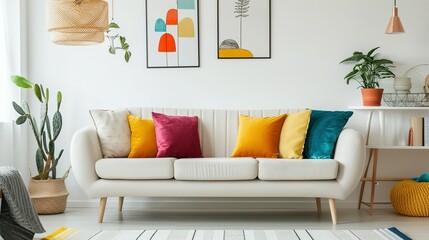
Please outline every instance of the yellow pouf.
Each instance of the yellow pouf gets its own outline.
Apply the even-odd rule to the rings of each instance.
[[[403,215],[411,216],[424,217],[429,217],[429,182],[416,182],[412,180],[404,180],[394,186],[391,191],[390,195],[391,203],[394,209],[399,213]]]

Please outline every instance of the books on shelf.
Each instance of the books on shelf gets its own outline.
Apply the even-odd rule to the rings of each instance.
[[[429,146],[429,117],[425,117],[424,119],[423,117],[423,146]]]
[[[411,126],[409,132],[408,146],[429,146],[429,117],[412,117],[411,120]]]

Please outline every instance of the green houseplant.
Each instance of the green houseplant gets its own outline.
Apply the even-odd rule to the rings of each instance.
[[[51,120],[49,116],[49,107],[50,93],[48,88],[44,89],[41,84],[36,84],[21,76],[15,75],[10,78],[16,86],[26,89],[32,89],[36,97],[41,104],[39,122],[34,116],[29,107],[28,103],[25,101],[20,105],[14,101],[12,103],[13,107],[19,116],[16,120],[16,125],[22,125],[28,121],[37,144],[37,148],[35,157],[38,174],[30,179],[29,189],[30,195],[39,214],[48,214],[64,212],[68,193],[66,189],[64,181],[67,178],[70,168],[62,178],[57,178],[57,173],[56,169],[59,161],[64,151],[62,148],[56,155],[56,150],[55,141],[57,140],[62,128],[62,117],[60,110],[62,99],[62,93],[58,91],[56,97],[56,110]]]
[[[106,36],[109,41],[109,53],[112,54],[116,54],[118,49],[124,51],[124,58],[127,63],[130,59],[132,54],[129,50],[129,45],[126,41],[125,37],[118,34],[117,31],[120,27],[117,23],[113,22],[112,18],[112,22],[108,25],[107,36]],[[120,42],[120,46],[118,46],[114,43],[116,42],[119,37]]]
[[[344,78],[347,84],[350,84],[350,80],[356,80],[359,84],[358,88],[361,88],[364,106],[380,106],[383,89],[379,88],[379,80],[387,78],[394,78],[395,75],[390,69],[395,67],[392,60],[386,59],[377,59],[379,53],[375,52],[380,48],[378,47],[372,49],[366,54],[357,51],[353,53],[353,55],[347,58],[340,62],[340,64],[347,63],[353,63],[355,64],[352,69]]]

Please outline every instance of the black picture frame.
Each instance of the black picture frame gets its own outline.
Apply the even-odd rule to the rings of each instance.
[[[217,59],[271,59],[271,0],[217,0]],[[255,25],[246,31],[246,35],[243,34],[243,21],[252,18],[248,25]],[[242,44],[243,35],[246,36],[251,44]],[[239,31],[236,33],[236,29],[232,29],[238,24]],[[241,23],[232,23],[238,20],[236,19],[240,19]],[[240,40],[235,40],[234,38],[238,38]],[[260,24],[264,26],[259,26]]]
[[[200,67],[199,18],[199,0],[146,0],[145,8],[146,16],[146,68],[193,68]],[[193,27],[193,35],[191,38],[190,26],[192,21]],[[176,22],[174,22],[174,13],[176,10]],[[175,53],[172,48],[174,41]],[[193,9],[191,7],[193,1]]]

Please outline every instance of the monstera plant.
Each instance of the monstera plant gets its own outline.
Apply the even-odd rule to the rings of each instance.
[[[14,110],[20,115],[16,120],[16,125],[21,125],[28,122],[36,141],[38,149],[36,150],[35,157],[38,173],[39,174],[32,179],[38,180],[57,179],[57,173],[56,168],[64,150],[62,149],[56,154],[55,142],[60,134],[62,127],[62,117],[60,110],[62,99],[62,95],[60,91],[57,92],[56,99],[57,103],[55,112],[52,119],[48,116],[49,108],[50,93],[48,88],[44,89],[41,84],[36,84],[21,76],[15,75],[11,77],[12,82],[19,87],[28,89],[32,88],[36,97],[41,104],[40,111],[40,118],[38,122],[31,112],[28,103],[25,101],[20,105],[14,101],[12,102]]]

